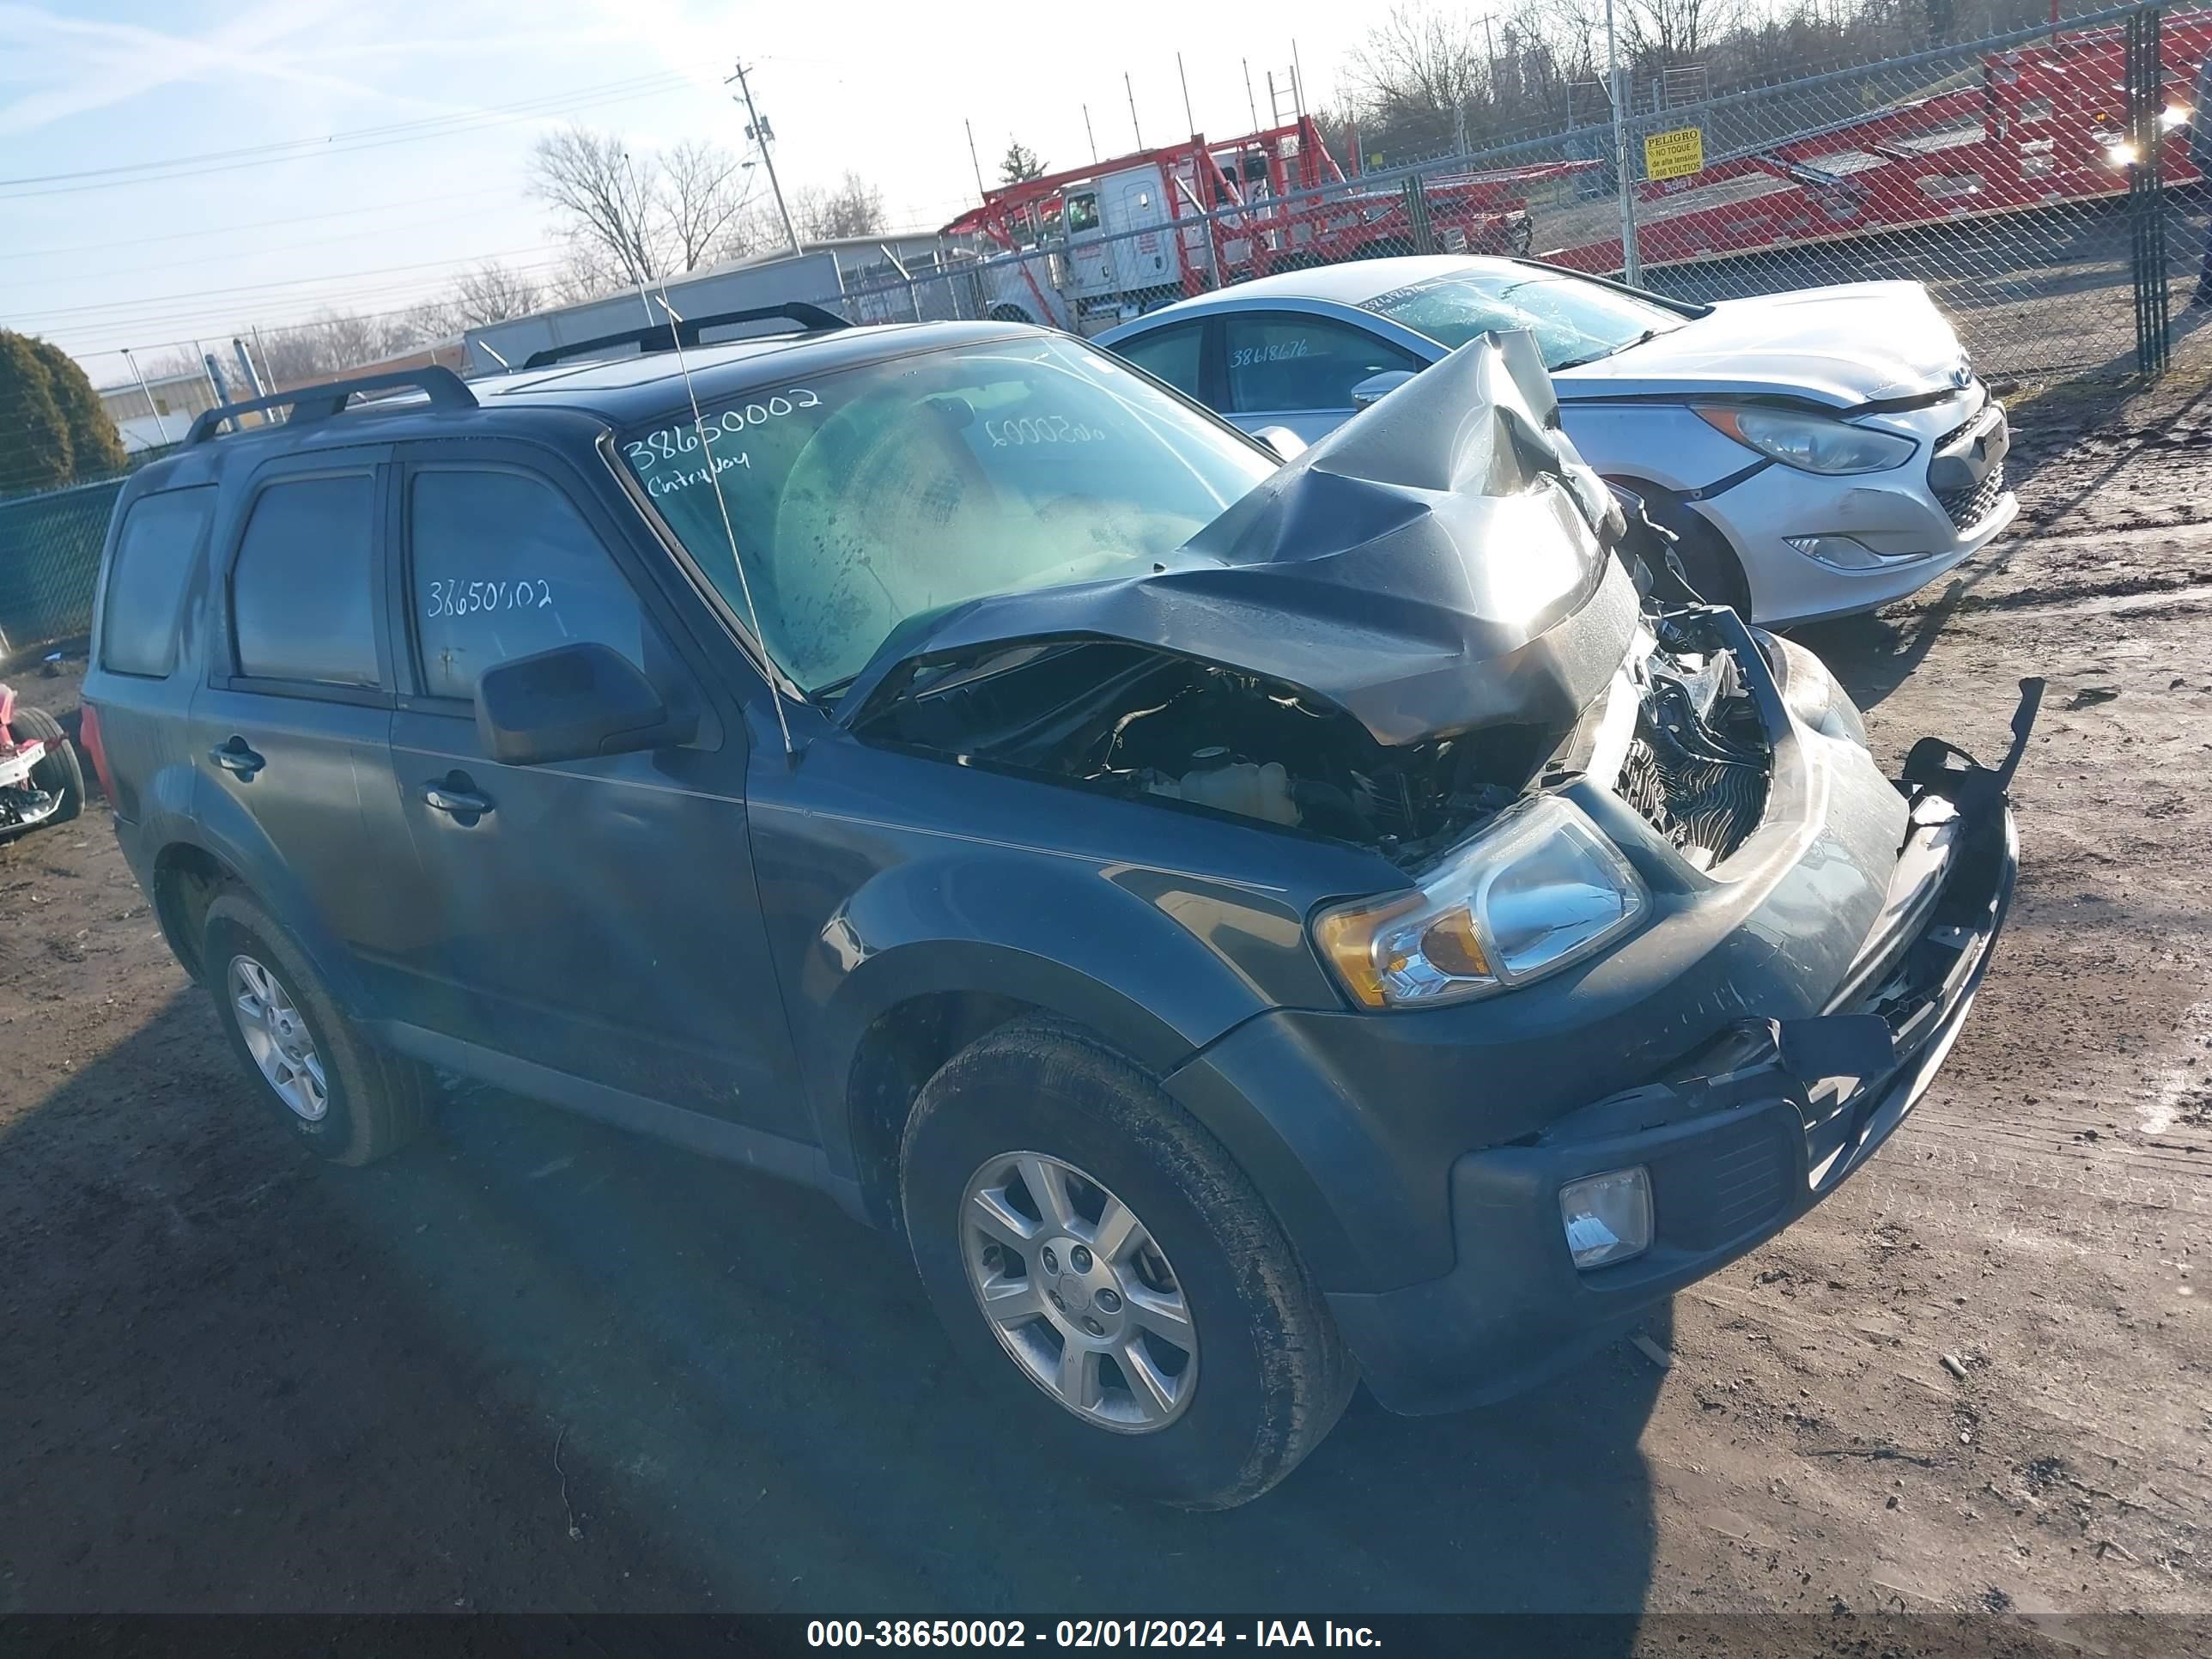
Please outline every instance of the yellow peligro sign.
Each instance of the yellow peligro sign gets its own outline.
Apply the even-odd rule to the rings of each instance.
[[[1651,134],[1644,138],[1646,177],[1653,180],[1663,180],[1695,174],[1703,168],[1702,130],[1692,127]]]

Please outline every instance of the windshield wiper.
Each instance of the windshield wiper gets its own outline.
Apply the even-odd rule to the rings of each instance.
[[[1662,331],[1655,327],[1646,330],[1632,340],[1577,358],[1551,366],[1549,372],[1556,373],[1588,365],[1641,345],[1657,337]]]

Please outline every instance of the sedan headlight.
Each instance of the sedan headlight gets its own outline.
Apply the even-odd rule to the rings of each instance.
[[[1356,1002],[1367,1008],[1425,1007],[1465,1000],[1522,984],[1586,957],[1631,930],[1649,906],[1649,893],[1632,866],[1572,804],[1557,796],[1541,796],[1514,807],[1436,872],[1412,896],[1340,906],[1316,913],[1312,924],[1316,943]]]
[[[1816,414],[1758,407],[1717,405],[1696,407],[1694,412],[1711,425],[1744,446],[1792,467],[1818,474],[1839,475],[1884,471],[1910,459],[1917,447],[1913,440],[1899,434],[1878,431]]]

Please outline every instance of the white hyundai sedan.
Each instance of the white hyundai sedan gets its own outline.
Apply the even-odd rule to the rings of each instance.
[[[1098,343],[1253,433],[1284,427],[1310,442],[1480,333],[1532,329],[1555,382],[1566,434],[1599,473],[1644,497],[1652,519],[1677,533],[1686,569],[1702,593],[1773,625],[1864,611],[1908,594],[1989,544],[2016,515],[2003,471],[2010,439],[2004,410],[1974,374],[1955,332],[1919,283],[1883,282],[1826,287],[1698,306],[1519,258],[1437,256],[1371,260],[1285,272],[1181,301],[1102,334]]]

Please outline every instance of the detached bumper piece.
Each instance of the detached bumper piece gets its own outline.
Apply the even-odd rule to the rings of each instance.
[[[1461,1409],[1510,1396],[1627,1331],[1649,1307],[1776,1235],[1865,1163],[1904,1120],[1948,1056],[1995,950],[2017,880],[2018,848],[2006,791],[2033,726],[2043,683],[2025,680],[2009,754],[1993,769],[1932,738],[1915,745],[1900,786],[1913,801],[1910,825],[1881,916],[1829,1008],[1814,1018],[1741,1021],[1672,1073],[1566,1115],[1531,1141],[1462,1156],[1449,1175],[1458,1267],[1443,1278],[1379,1295],[1333,1294],[1330,1304],[1374,1394],[1392,1411],[1416,1414]],[[1651,1222],[1650,1247],[1619,1264],[1577,1270],[1561,1219],[1560,1188],[1593,1176],[1640,1168],[1648,1173]]]

